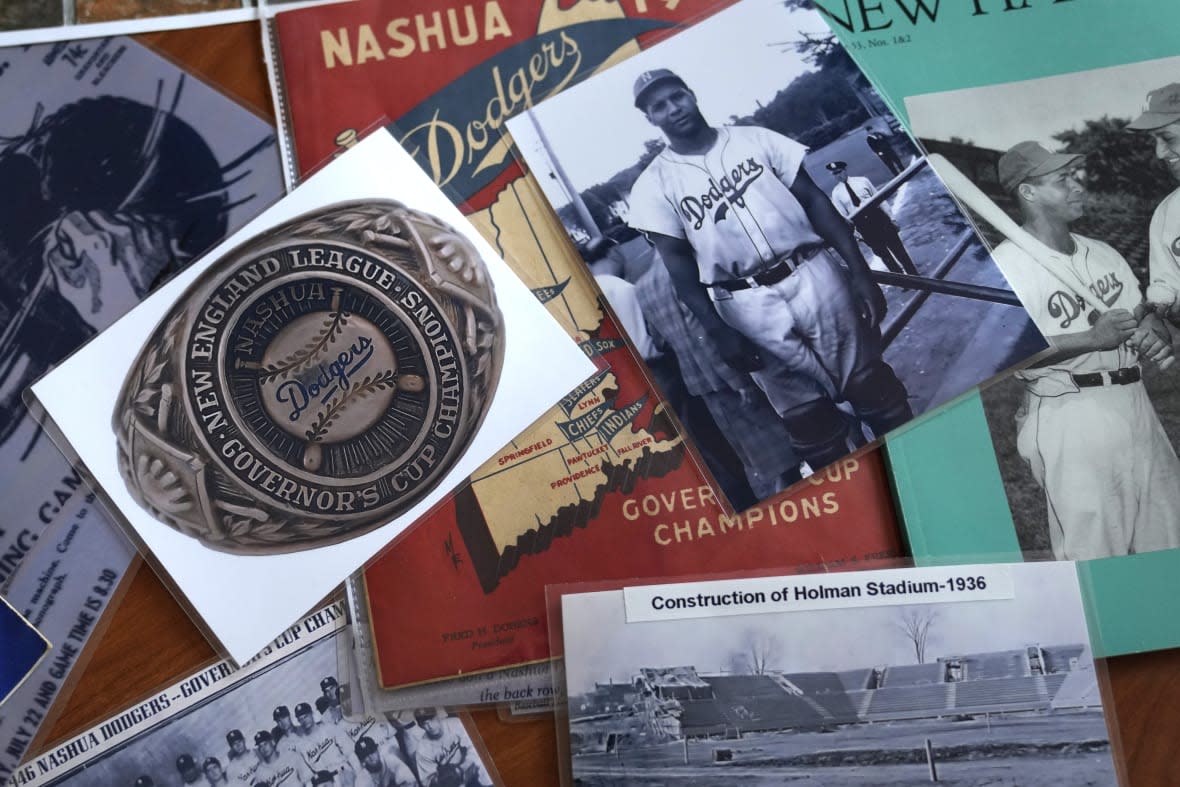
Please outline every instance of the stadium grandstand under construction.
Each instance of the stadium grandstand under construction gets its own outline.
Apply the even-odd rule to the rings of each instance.
[[[763,674],[701,674],[692,666],[639,669],[630,682],[597,684],[593,691],[570,697],[571,743],[574,751],[608,751],[620,746],[656,744],[678,739],[712,737],[735,738],[747,733],[786,730],[822,730],[844,725],[910,719],[972,716],[995,713],[1041,712],[1101,706],[1098,683],[1087,648],[1081,644],[1046,647],[1034,645],[1019,649],[945,657],[930,663],[875,667],[836,672],[767,672]]]

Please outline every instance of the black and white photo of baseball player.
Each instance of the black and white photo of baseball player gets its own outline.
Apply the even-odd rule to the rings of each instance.
[[[725,396],[756,397],[763,434],[786,430],[778,454],[758,453],[767,478],[784,478],[779,465],[793,462],[802,472],[815,471],[1045,347],[965,217],[873,89],[814,10],[746,0],[564,92],[509,123],[514,140],[595,275],[605,259],[612,260],[612,275],[636,287],[630,294],[616,282],[602,288],[624,325],[640,323],[648,330],[635,341],[642,351],[682,308],[697,342],[708,347],[702,362],[720,370],[725,384],[711,387]],[[713,430],[692,428],[694,419],[677,410],[695,442],[724,446],[739,456],[751,456],[740,434],[710,407]],[[635,295],[652,292],[653,270],[666,271],[677,306],[654,318]],[[898,155],[887,161],[865,142],[870,133]],[[840,188],[855,194],[846,213],[833,204]],[[757,466],[745,479],[761,481]],[[693,394],[711,390],[692,383]]]
[[[212,787],[222,787],[230,784],[229,776],[222,766],[221,762],[217,757],[208,756],[202,764],[202,772],[208,784]]]
[[[1180,466],[1175,447],[1180,434],[1178,384],[1175,368],[1175,261],[1171,247],[1180,225],[1168,219],[1179,166],[1170,141],[1179,126],[1180,85],[1168,84],[1159,74],[1180,74],[1180,59],[1169,59],[907,99],[913,127],[931,153],[940,153],[983,194],[967,205],[981,214],[980,228],[996,246],[994,257],[1053,348],[1013,378],[984,390],[982,398],[1020,546],[1028,554],[1074,560],[1126,555],[1180,547]]]
[[[491,787],[492,783],[485,766],[474,750],[461,721],[434,708],[421,708],[414,711],[416,729],[410,730],[406,737],[406,749],[412,759],[416,774],[423,787]]]
[[[712,126],[705,120],[692,89],[673,70],[656,68],[639,74],[634,85],[634,104],[666,137],[668,145],[642,172],[633,187],[628,223],[651,239],[674,284],[676,294],[731,368],[750,373],[783,419],[797,453],[814,468],[824,467],[848,453],[847,428],[836,401],[845,400],[877,437],[912,418],[907,391],[880,353],[878,328],[887,308],[881,288],[868,277],[868,267],[847,223],[802,167],[806,147],[782,135],[754,126]],[[721,198],[713,197],[720,184]]]
[[[180,776],[182,782],[187,785],[196,783],[202,779],[202,772],[191,754],[185,753],[178,756],[176,760],[176,768]]]
[[[1180,319],[1180,187],[1169,193],[1153,211],[1148,233],[1149,283],[1146,292],[1147,299],[1174,326]],[[1167,169],[1174,181],[1180,184],[1180,82],[1173,82],[1148,92],[1145,101],[1145,111],[1126,126],[1152,148],[1154,155]]]
[[[307,765],[312,774],[322,771],[329,771],[336,775],[337,783],[351,786],[356,780],[356,771],[350,752],[351,741],[339,726],[329,721],[317,721],[310,703],[299,703],[295,708],[296,725],[291,738],[291,745],[294,750]]]
[[[226,734],[226,740],[229,746],[225,761],[225,771],[228,778],[234,781],[242,781],[248,773],[252,771],[256,757],[246,742],[245,736],[240,729],[235,728]]]
[[[275,724],[270,730],[271,739],[276,746],[284,742],[289,734],[293,731],[293,724],[290,709],[287,705],[279,705],[272,710],[272,718]]]

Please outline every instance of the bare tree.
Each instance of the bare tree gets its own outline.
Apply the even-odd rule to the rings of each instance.
[[[752,669],[748,657],[744,652],[735,650],[731,652],[728,660],[727,667],[728,672],[735,675],[752,674]]]
[[[937,610],[933,607],[922,606],[918,607],[903,607],[898,612],[898,619],[895,623],[913,646],[918,663],[925,663],[926,650],[931,627],[936,622],[938,615]]]
[[[743,634],[741,648],[730,653],[729,666],[734,673],[759,675],[766,674],[782,659],[785,650],[782,640],[774,634],[754,629],[747,629]]]

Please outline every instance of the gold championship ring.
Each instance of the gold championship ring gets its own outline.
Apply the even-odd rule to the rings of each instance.
[[[435,217],[389,200],[341,203],[294,219],[234,249],[190,286],[140,351],[121,390],[113,419],[121,474],[136,501],[159,520],[217,550],[244,554],[270,554],[316,547],[348,539],[394,519],[424,497],[463,454],[485,416],[499,378],[504,353],[503,324],[488,271],[472,243]]]

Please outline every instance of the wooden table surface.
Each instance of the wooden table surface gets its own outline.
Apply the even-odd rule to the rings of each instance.
[[[108,623],[65,704],[47,732],[37,741],[39,750],[76,733],[210,661],[215,654],[149,568],[142,568],[130,582],[121,604],[108,619]],[[1125,786],[1146,787],[1180,785],[1180,767],[1172,763],[1172,748],[1180,731],[1180,653],[1180,649],[1104,660],[1109,676],[1107,691],[1108,714],[1117,730],[1115,749]],[[260,32],[251,24],[146,35],[140,38],[265,116],[273,118],[263,65]],[[512,787],[543,787],[557,784],[554,726],[550,716],[527,722],[502,722],[492,709],[475,712],[476,722],[505,785]]]

